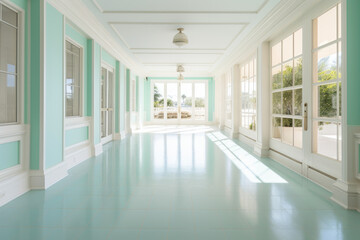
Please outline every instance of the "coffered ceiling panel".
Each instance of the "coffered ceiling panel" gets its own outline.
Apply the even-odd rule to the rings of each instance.
[[[185,28],[184,32],[189,38],[189,44],[181,49],[223,49],[225,50],[244,28],[245,24],[186,24],[176,23],[172,24],[162,23],[155,24],[151,23],[138,23],[134,24],[118,23],[111,24],[122,39],[130,49],[168,49],[179,48],[172,43],[173,36],[177,33],[177,28],[181,27]]]
[[[115,0],[93,0],[101,10],[105,12],[163,12],[210,12],[255,12],[259,11],[264,4],[265,4],[266,0],[223,0],[222,1],[216,0],[184,0],[180,1],[162,0],[121,0],[123,1]]]
[[[167,76],[172,68],[175,77],[176,73],[176,67],[179,63],[184,65],[187,76],[194,75],[211,75],[214,68],[223,58],[230,54],[231,50],[263,19],[281,0],[184,0],[180,1],[174,0],[80,0],[92,11],[94,15],[104,26],[126,49],[129,54],[142,66],[147,76],[158,75],[162,73]],[[180,48],[171,43],[179,27],[185,28],[184,33],[188,36],[189,44]]]

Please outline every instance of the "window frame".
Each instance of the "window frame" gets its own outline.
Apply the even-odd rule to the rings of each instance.
[[[256,53],[251,54],[250,57],[246,58],[239,66],[240,80],[240,95],[239,93],[240,101],[240,106],[239,127],[239,132],[253,139],[254,140],[256,139],[257,125],[257,117],[258,113],[257,108],[257,104],[258,98],[257,100],[258,80],[258,74],[257,69],[258,71],[258,66],[257,51],[254,52]],[[253,62],[253,73],[252,77],[255,85],[256,86],[255,91],[255,97],[256,101],[255,108],[255,129],[251,129],[249,128],[243,127],[243,120],[242,111],[243,107],[242,84],[244,81],[242,78],[243,75],[242,68],[251,62]],[[244,80],[248,82],[249,82],[250,78],[249,76]],[[250,68],[250,64],[248,67],[248,72]]]
[[[338,31],[342,29],[342,9],[344,7],[341,1],[333,3],[327,8],[313,16],[311,20],[311,34],[312,38],[311,53],[311,59],[312,63],[311,68],[311,80],[312,102],[313,107],[312,110],[312,116],[310,124],[312,126],[311,153],[322,158],[323,158],[341,163],[342,159],[342,153],[344,150],[342,144],[343,141],[342,136],[343,117],[341,116],[343,114],[344,110],[341,97],[343,92],[339,90],[339,84],[341,84],[341,88],[343,88],[344,76],[342,65],[347,64],[342,61],[343,59],[339,55],[340,52],[343,56],[343,43],[346,39],[341,32]],[[335,79],[328,80],[324,82],[314,81],[316,66],[315,68],[314,54],[324,49],[331,47],[332,45],[336,45],[336,60],[337,78]],[[336,142],[337,149],[336,158],[333,158],[320,153],[317,153],[315,139],[315,132],[318,128],[315,128],[315,122],[321,122],[333,124],[336,124],[337,128],[336,138],[337,144]],[[319,46],[315,46],[315,21],[320,17],[332,10],[334,8],[336,8],[336,39]],[[332,84],[336,84],[337,94],[336,105],[337,103],[336,117],[320,117],[320,95],[314,92],[319,89],[320,86],[326,86]],[[339,12],[339,5],[341,5],[341,8]],[[343,76],[339,77],[339,72]],[[339,13],[341,14],[341,18],[339,18]],[[341,67],[339,66],[339,62],[341,62]],[[339,139],[342,140],[339,145]],[[340,32],[342,36],[338,36]],[[341,108],[341,114],[340,113]]]
[[[16,70],[15,74],[13,74],[16,78],[16,121],[12,122],[0,123],[0,129],[7,126],[19,125],[24,124],[24,112],[25,108],[23,100],[25,95],[24,88],[24,76],[25,67],[24,69],[25,61],[25,51],[24,53],[25,45],[24,37],[25,35],[25,28],[24,17],[25,13],[24,10],[15,5],[8,2],[0,2],[0,21],[12,27],[16,28],[16,42],[17,40],[16,47],[17,52],[16,55]],[[15,26],[2,20],[2,6],[4,6],[17,13],[17,26]],[[8,74],[4,71],[1,71],[1,73]]]
[[[66,36],[64,42],[64,93],[64,113],[65,119],[69,119],[80,118],[84,117],[84,98],[83,100],[84,92],[84,54],[83,47],[69,36]],[[80,88],[79,95],[79,115],[73,116],[67,116],[66,113],[66,80],[67,64],[67,60],[66,56],[67,52],[66,46],[66,42],[68,42],[78,48],[79,48],[80,52],[80,58],[79,56],[80,61],[79,68],[80,68],[79,75],[80,86],[78,87]]]
[[[284,144],[288,147],[298,151],[298,150],[302,151],[304,147],[303,142],[301,147],[295,146],[295,136],[294,132],[295,126],[295,120],[302,120],[302,129],[304,124],[303,117],[303,113],[304,91],[303,93],[304,85],[304,69],[302,69],[302,81],[301,85],[294,85],[295,79],[295,72],[293,71],[293,85],[289,87],[283,87],[283,78],[281,78],[281,87],[273,90],[273,80],[272,82],[273,74],[273,69],[280,66],[280,73],[283,74],[283,66],[290,61],[294,62],[293,63],[293,69],[295,68],[295,60],[301,58],[303,61],[305,56],[304,49],[304,27],[301,21],[300,23],[290,28],[290,30],[285,32],[272,41],[271,42],[269,48],[269,68],[270,66],[269,72],[270,80],[269,78],[270,102],[270,141],[278,142],[279,143]],[[292,91],[292,115],[287,115],[282,113],[283,109],[283,94],[281,94],[281,113],[273,113],[273,93],[282,93],[287,91]],[[283,126],[283,118],[292,119],[293,137],[292,135],[293,140],[292,144],[287,143],[282,140]],[[292,36],[292,48],[293,56],[289,59],[283,61],[283,41]],[[295,115],[295,91],[300,89],[302,90],[302,94],[301,115]],[[295,33],[301,30],[302,32],[301,38],[302,40],[302,50],[301,54],[295,55]],[[280,118],[281,135],[279,139],[273,137],[274,118]],[[273,64],[273,47],[280,44],[281,53],[280,58],[280,63]]]

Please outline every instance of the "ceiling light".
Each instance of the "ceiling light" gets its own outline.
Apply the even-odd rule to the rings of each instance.
[[[186,35],[182,32],[185,29],[183,28],[178,28],[179,33],[176,34],[173,39],[173,43],[178,46],[181,47],[187,44],[188,44],[188,39]]]
[[[182,65],[178,65],[177,68],[177,72],[180,73],[185,72],[185,70],[183,66]]]
[[[184,76],[180,73],[178,79],[179,81],[184,80]]]

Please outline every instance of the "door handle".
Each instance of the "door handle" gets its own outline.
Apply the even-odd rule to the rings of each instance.
[[[308,129],[308,104],[306,103],[304,103],[304,131],[307,131]]]

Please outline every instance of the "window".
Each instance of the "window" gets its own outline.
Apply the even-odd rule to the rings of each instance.
[[[9,124],[18,122],[18,103],[17,99],[18,95],[18,57],[18,13],[9,8],[4,5],[0,4],[0,74],[0,124]]]
[[[272,91],[271,95],[272,103],[272,138],[277,139],[287,144],[300,148],[302,148],[302,29],[300,29],[273,46],[271,55],[272,65],[272,72],[271,85]]]
[[[256,129],[256,80],[257,82],[256,75],[256,58],[252,58],[251,60],[242,65],[240,69],[241,73],[241,127],[249,129],[255,131]]]
[[[312,82],[314,96],[313,101],[313,152],[335,159],[341,160],[341,27],[341,4],[338,4],[327,12],[313,20],[313,84]]]
[[[66,98],[65,102],[66,108],[66,117],[70,117],[81,116],[81,83],[82,69],[81,65],[82,53],[82,49],[68,41],[66,41],[66,71],[65,94]]]
[[[136,96],[137,98],[136,93],[136,81],[135,79],[131,81],[131,108],[132,112],[136,112]]]

